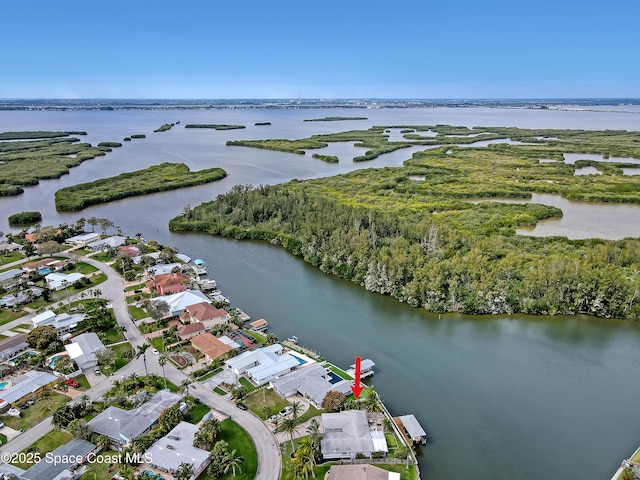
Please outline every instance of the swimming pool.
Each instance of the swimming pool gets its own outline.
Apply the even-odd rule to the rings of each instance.
[[[295,358],[298,362],[301,365],[305,365],[303,364],[309,363],[307,361],[301,358],[296,356],[296,355],[291,354],[291,356]]]
[[[6,389],[12,385],[11,382],[7,381],[2,381],[4,382],[0,382],[0,391]]]
[[[49,268],[47,268],[39,270],[39,273],[43,275],[46,275],[52,272],[51,271]]]
[[[340,382],[343,379],[332,371],[327,371],[327,376],[329,377],[329,381],[332,385],[333,384]]]
[[[62,355],[54,355],[51,359],[49,363],[49,365],[52,369],[54,367],[56,362]]]

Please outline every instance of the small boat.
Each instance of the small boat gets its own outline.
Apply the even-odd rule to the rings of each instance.
[[[287,337],[287,341],[291,343],[296,344],[298,343],[298,337],[296,336],[292,336],[288,338]]]

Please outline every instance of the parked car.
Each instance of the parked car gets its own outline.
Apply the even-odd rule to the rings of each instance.
[[[275,423],[280,417],[280,414],[277,414],[270,416],[268,420]]]
[[[155,355],[159,355],[159,351],[157,349],[153,348],[151,349],[151,353]]]
[[[286,406],[286,407],[282,409],[279,413],[281,416],[285,416],[289,414],[292,410],[292,407],[290,406]]]
[[[5,424],[2,422],[0,422],[0,429],[4,428]]]
[[[98,367],[94,368],[94,373],[97,375],[101,375],[101,373],[102,373]]]
[[[73,388],[77,388],[81,386],[82,385],[78,382],[72,379],[68,379],[64,381],[66,382],[65,383]]]
[[[237,403],[236,405],[239,409],[244,410],[248,410],[248,408],[245,404],[241,403]]]

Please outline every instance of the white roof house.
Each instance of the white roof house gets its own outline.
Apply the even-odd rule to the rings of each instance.
[[[97,359],[96,352],[104,349],[105,347],[94,332],[88,332],[73,338],[74,342],[64,346],[70,357],[77,364],[80,369],[91,368],[95,367],[97,364]]]
[[[153,467],[172,474],[178,469],[181,463],[192,463],[194,475],[190,479],[197,478],[204,471],[210,462],[210,455],[208,451],[193,446],[194,437],[199,429],[196,425],[182,421],[166,435],[157,441],[145,452],[144,457],[152,459],[149,464]]]
[[[245,373],[259,385],[267,383],[285,374],[298,367],[300,364],[296,358],[289,354],[283,354],[283,347],[279,344],[275,344],[270,346],[242,353],[242,354],[226,361],[225,364],[237,374],[240,375]]]
[[[177,263],[171,263],[167,264],[158,264],[148,268],[148,273],[151,275],[159,275],[171,273],[173,268],[176,267],[182,268],[183,264]]]
[[[99,233],[93,232],[89,232],[91,233],[86,233],[74,236],[66,239],[65,242],[66,243],[74,245],[84,245],[100,240],[101,236]]]
[[[384,432],[369,428],[366,412],[359,410],[346,410],[338,413],[329,413],[321,415],[324,434],[321,444],[322,456],[326,459],[355,458],[356,455],[361,454],[369,457],[376,452],[388,452],[388,447],[384,436]]]
[[[179,315],[179,314],[185,312],[187,307],[198,303],[205,302],[211,303],[211,301],[205,294],[198,290],[188,290],[178,293],[157,297],[151,300],[153,303],[163,301],[167,303],[171,316]]]
[[[2,272],[0,272],[0,284],[6,283],[10,283],[14,282],[16,278],[22,276],[24,273],[22,269],[12,269]]]
[[[88,247],[93,250],[103,250],[109,247],[114,249],[118,247],[126,244],[126,237],[116,235],[92,242]]]
[[[284,398],[292,395],[299,394],[310,401],[315,407],[320,408],[323,400],[329,391],[337,391],[347,395],[351,393],[351,382],[346,380],[341,380],[335,381],[333,377],[327,373],[326,368],[317,363],[315,363],[284,375],[276,379],[271,382],[274,391]]]
[[[5,401],[11,404],[19,403],[23,398],[32,393],[36,392],[47,385],[57,381],[57,377],[49,373],[32,370],[17,378],[12,381],[13,383],[11,387],[7,388],[1,392],[1,398]]]
[[[48,310],[32,318],[32,322],[35,327],[46,325],[53,325],[60,333],[69,332],[77,328],[77,324],[84,319],[85,315],[83,314],[76,314],[70,315],[66,313],[56,315],[52,310]]]
[[[71,285],[78,280],[84,277],[84,275],[76,272],[70,274],[66,274],[54,272],[55,273],[50,273],[45,276],[45,280],[48,287],[52,290],[61,290]]]

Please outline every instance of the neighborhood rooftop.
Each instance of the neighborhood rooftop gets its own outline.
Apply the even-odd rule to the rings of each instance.
[[[36,392],[45,386],[57,381],[57,377],[49,373],[32,370],[27,372],[23,375],[13,380],[13,385],[0,393],[1,399],[11,404],[15,404],[28,395]]]
[[[284,398],[298,393],[308,400],[316,407],[320,407],[324,398],[329,391],[337,391],[347,395],[351,393],[351,382],[345,380],[341,380],[335,383],[331,383],[331,378],[324,367],[317,363],[299,369],[271,381],[271,383],[275,392]]]
[[[169,433],[154,443],[145,453],[145,458],[151,458],[150,465],[161,470],[168,472],[175,472],[182,463],[188,463],[193,465],[196,475],[203,471],[209,462],[209,452],[205,450],[193,446],[194,439],[199,427],[187,422],[182,421],[176,426]]]
[[[70,442],[55,449],[51,454],[52,456],[50,461],[43,459],[20,475],[20,478],[26,480],[52,480],[73,478],[73,474],[65,472],[68,468],[76,466],[77,462],[71,460],[85,457],[95,449],[97,446],[83,439],[72,439]],[[53,461],[54,457],[56,461]]]

